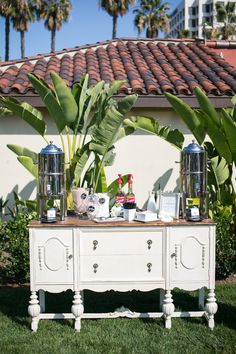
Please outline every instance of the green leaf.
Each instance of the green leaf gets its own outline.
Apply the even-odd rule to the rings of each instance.
[[[7,144],[7,147],[17,155],[20,156],[25,156],[31,158],[34,164],[37,164],[38,162],[38,154],[27,148],[12,144]]]
[[[205,132],[201,129],[199,120],[193,109],[192,109],[180,99],[177,97],[169,93],[166,93],[165,96],[170,103],[173,107],[178,115],[179,115],[193,134],[200,145],[203,143],[205,136]]]
[[[234,95],[231,100],[232,103],[235,107],[236,105],[236,95]]]
[[[89,148],[89,144],[87,142],[87,144],[83,146],[83,147],[74,157],[72,163],[73,166],[74,164],[74,180],[73,182],[78,186],[80,186],[80,182],[81,176],[84,170],[84,168],[89,158],[90,154]]]
[[[232,119],[228,114],[224,114],[224,116],[221,120],[222,125],[224,129],[227,140],[227,141],[229,145],[234,162],[236,165],[236,126],[235,121],[234,123]]]
[[[29,157],[25,156],[18,156],[17,158],[20,163],[37,179],[38,177],[38,166],[34,164],[33,160]]]
[[[93,136],[91,141],[89,145],[90,146],[90,150],[92,150],[96,152],[101,155],[105,155],[105,154],[110,148],[113,144],[116,139],[116,136],[123,121],[123,115],[118,112],[114,106],[112,106],[108,111],[106,115],[102,120],[100,124],[96,126],[93,132]]]
[[[196,87],[194,90],[195,93],[201,109],[212,119],[212,123],[216,125],[218,127],[220,127],[220,118],[214,107],[208,97],[202,92],[200,88]]]
[[[117,93],[120,88],[125,82],[124,80],[116,80],[114,81],[113,81],[108,90],[108,96],[111,96]]]
[[[46,129],[46,125],[44,121],[43,120],[42,113],[38,110],[29,104],[25,102],[17,101],[19,100],[9,97],[5,98],[5,97],[0,96],[0,102],[9,110],[19,116],[24,120],[31,126],[42,136],[44,136]]]
[[[227,163],[224,158],[219,158],[221,157],[217,156],[213,158],[212,157],[210,166],[214,175],[215,183],[212,180],[209,175],[209,182],[213,183],[214,184],[216,183],[218,187],[224,183],[229,177],[230,176],[229,167]]]
[[[70,90],[62,79],[55,72],[51,72],[50,75],[53,82],[56,94],[60,105],[64,114],[64,116],[65,124],[69,126],[74,122],[77,116],[78,111],[78,107],[73,95],[72,94]]]
[[[123,126],[125,127],[120,127],[115,140],[114,143],[123,138],[127,136],[132,134],[135,130],[134,128],[127,126]]]
[[[56,98],[53,90],[49,88],[43,80],[38,78],[36,75],[32,74],[28,74],[29,79],[35,89],[45,104],[47,108],[57,127],[59,133],[61,133],[64,128],[66,124],[66,121],[64,117],[64,113]]]
[[[116,154],[115,153],[114,151],[115,149],[113,145],[112,148],[105,154],[104,159],[104,166],[112,166],[114,162]]]
[[[136,101],[138,97],[137,95],[130,95],[123,98],[118,102],[118,106],[117,110],[123,115],[127,114],[131,109]]]
[[[133,117],[125,118],[124,123],[125,125],[135,130],[138,129],[149,133],[157,136],[167,141],[173,145],[178,148],[182,148],[183,143],[184,141],[184,137],[182,133],[176,129],[172,130],[168,127],[166,127],[160,126],[158,121],[153,118],[149,117],[146,117],[137,116]]]

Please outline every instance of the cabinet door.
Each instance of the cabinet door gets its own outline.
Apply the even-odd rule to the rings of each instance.
[[[33,253],[31,257],[31,268],[33,268],[33,276],[34,274],[36,284],[64,284],[73,282],[73,233],[72,229],[56,228],[50,229],[44,228],[46,229],[34,229],[32,233]]]
[[[170,280],[172,287],[177,286],[184,288],[187,288],[189,283],[207,282],[209,275],[209,249],[210,231],[210,227],[204,226],[186,226],[182,227],[170,227]]]

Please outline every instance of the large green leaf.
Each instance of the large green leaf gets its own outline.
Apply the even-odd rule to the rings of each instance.
[[[54,86],[57,97],[60,105],[64,114],[64,118],[66,125],[70,126],[75,120],[77,116],[78,111],[78,107],[73,95],[72,94],[70,90],[62,79],[55,72],[51,72],[50,76],[51,76]]]
[[[131,109],[135,103],[138,97],[137,95],[130,95],[123,98],[118,102],[118,106],[117,110],[123,115],[127,114]]]
[[[230,174],[229,167],[227,163],[224,158],[221,158],[218,156],[211,158],[210,169],[211,172],[213,172],[209,174],[209,183],[217,186],[217,188],[224,183],[229,178]]]
[[[224,116],[221,120],[222,125],[224,129],[227,140],[227,141],[229,145],[234,162],[236,165],[236,125],[234,121],[232,119],[230,115],[228,115],[224,110]]]
[[[73,166],[74,164],[74,180],[73,182],[78,186],[80,186],[80,182],[81,176],[84,170],[84,168],[86,164],[88,161],[90,154],[89,148],[89,144],[87,143],[81,150],[77,152],[77,153],[74,157],[72,163]]]
[[[200,88],[196,87],[194,90],[195,93],[201,109],[210,117],[211,117],[212,121],[215,126],[220,127],[220,118],[213,105],[208,97],[202,92]]]
[[[117,93],[120,88],[125,82],[124,80],[117,80],[113,81],[109,88],[108,92],[108,96],[111,96]]]
[[[116,136],[123,121],[123,115],[118,112],[114,106],[112,106],[108,111],[106,115],[102,120],[100,124],[96,126],[93,132],[93,136],[92,139],[90,143],[90,149],[101,155],[105,155],[105,154],[110,148],[113,144],[116,139]]]
[[[46,129],[46,125],[44,121],[43,120],[42,113],[38,110],[29,104],[25,102],[17,101],[19,100],[9,97],[4,97],[0,96],[0,102],[9,110],[19,116],[24,120],[31,126],[42,136],[44,136]]]
[[[163,126],[165,127],[159,125],[158,121],[153,118],[149,117],[146,117],[137,116],[133,117],[125,118],[124,123],[125,125],[133,129],[139,129],[141,130],[160,137],[161,138],[167,141],[176,147],[180,149],[182,146],[184,141],[184,137],[182,133],[176,129],[172,130],[168,127]]]
[[[7,147],[17,155],[20,156],[25,156],[31,158],[34,164],[37,164],[38,162],[38,154],[27,148],[13,144],[7,144]]]
[[[37,179],[38,177],[38,167],[33,161],[30,157],[24,156],[18,156],[17,158],[20,163]]]
[[[182,119],[193,134],[200,145],[203,143],[205,136],[204,130],[202,130],[200,121],[199,120],[193,109],[183,102],[182,100],[175,96],[169,93],[166,93],[165,96],[170,103],[172,105],[176,112]]]
[[[64,115],[64,113],[59,103],[58,102],[53,90],[49,88],[43,80],[38,78],[37,76],[33,74],[29,74],[28,77],[34,88],[37,92],[45,104],[47,108],[57,127],[59,133],[61,133],[64,128],[66,125],[66,121]]]

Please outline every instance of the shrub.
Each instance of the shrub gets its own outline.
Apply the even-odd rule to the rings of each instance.
[[[236,272],[236,233],[235,216],[232,212],[232,206],[222,206],[219,202],[215,202],[213,210],[213,218],[216,224],[216,278],[223,278],[227,276],[232,273]]]
[[[25,282],[29,280],[29,242],[27,224],[36,216],[36,212],[30,213],[22,213],[18,214],[15,218],[7,222],[0,224],[0,273],[1,277],[4,281],[21,283]]]

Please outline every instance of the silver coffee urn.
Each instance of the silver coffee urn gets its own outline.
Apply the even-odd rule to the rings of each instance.
[[[182,211],[183,217],[190,221],[199,221],[208,218],[208,203],[207,180],[207,154],[203,147],[199,145],[193,140],[189,145],[182,150],[181,155],[181,160],[180,177],[182,197]]]
[[[48,223],[55,222],[59,218],[60,220],[64,220],[66,211],[66,199],[65,176],[65,166],[64,155],[63,151],[51,142],[51,143],[41,150],[41,151],[38,155],[38,191],[37,196],[39,221]]]

